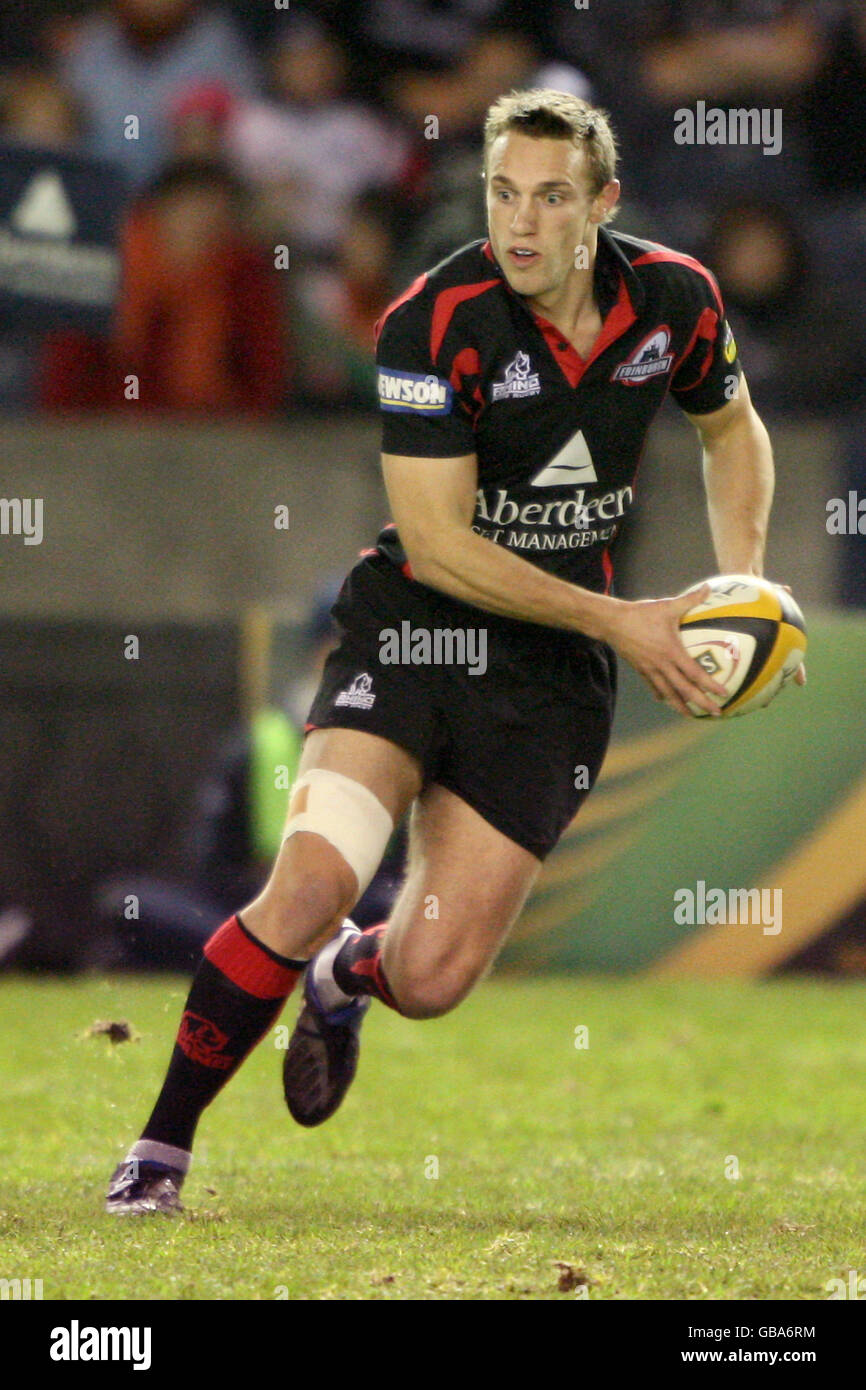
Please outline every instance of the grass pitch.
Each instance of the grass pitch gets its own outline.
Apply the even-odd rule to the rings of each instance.
[[[865,1268],[866,985],[805,982],[719,985],[578,978],[494,979],[443,1020],[413,1024],[375,1005],[366,1023],[360,1075],[338,1115],[317,1131],[293,1125],[281,1101],[279,1037],[267,1038],[202,1119],[182,1219],[111,1220],[100,1213],[107,1178],[145,1119],[162,1077],[187,988],[186,980],[119,977],[64,981],[5,977],[0,991],[0,1277],[42,1279],[46,1299],[575,1299],[827,1299],[827,1281]],[[96,1019],[128,1019],[138,1037],[117,1045],[85,1032]],[[297,1005],[291,1001],[282,1020],[291,1026]]]

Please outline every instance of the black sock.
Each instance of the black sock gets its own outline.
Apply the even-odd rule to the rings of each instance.
[[[282,958],[251,935],[236,916],[221,926],[208,943],[192,984],[163,1087],[141,1138],[189,1151],[201,1113],[232,1076],[255,1045],[262,1039],[278,1016],[307,962]]]
[[[394,1009],[398,1009],[381,964],[383,938],[387,929],[387,922],[366,929],[358,936],[350,936],[334,958],[332,971],[336,984],[346,994],[354,996],[366,994],[374,997]]]

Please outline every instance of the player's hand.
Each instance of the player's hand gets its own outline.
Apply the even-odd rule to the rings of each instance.
[[[729,697],[726,688],[714,680],[687,652],[680,637],[679,619],[709,595],[709,585],[704,585],[674,598],[628,602],[623,600],[614,612],[604,639],[647,680],[656,699],[664,701],[681,714],[692,717],[686,703],[690,701],[714,716],[720,716],[719,704],[712,696]]]

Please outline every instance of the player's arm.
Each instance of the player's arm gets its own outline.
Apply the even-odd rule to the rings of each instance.
[[[774,487],[774,464],[769,436],[752,403],[745,377],[741,375],[736,396],[719,409],[708,414],[688,416],[698,431],[703,447],[703,469],[712,537],[720,572],[762,575],[767,528]]]
[[[477,487],[476,455],[435,459],[383,454],[383,469],[391,510],[415,579],[467,603],[507,617],[572,630],[608,642],[646,678],[657,697],[686,715],[688,699],[715,715],[719,709],[709,695],[727,694],[686,652],[679,638],[678,619],[698,598],[697,591],[679,598],[628,602],[596,593],[559,579],[471,530]]]
[[[688,415],[702,439],[704,477],[712,536],[720,572],[762,574],[767,527],[774,488],[774,464],[769,436],[752,403],[745,377],[741,375],[737,395],[721,409],[705,415]],[[805,667],[801,665],[795,678],[799,685],[806,684]]]

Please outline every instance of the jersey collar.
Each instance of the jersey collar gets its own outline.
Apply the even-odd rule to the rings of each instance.
[[[638,276],[627,257],[605,227],[601,226],[599,230],[596,260],[594,270],[594,292],[603,320],[621,300],[621,291],[624,283],[631,304],[637,314],[643,308],[644,292]],[[482,243],[482,253],[495,269],[495,273],[502,279],[505,289],[516,299],[525,303],[524,299],[509,284],[499,263],[495,258],[489,239]]]
[[[482,252],[495,268],[507,293],[521,303],[541,333],[554,359],[571,386],[576,387],[591,364],[634,323],[644,303],[644,292],[637,275],[624,253],[604,227],[600,227],[594,274],[594,292],[602,319],[602,330],[588,359],[581,358],[572,344],[564,340],[559,330],[541,315],[531,310],[522,296],[512,289],[493,253],[489,240],[482,245]]]

